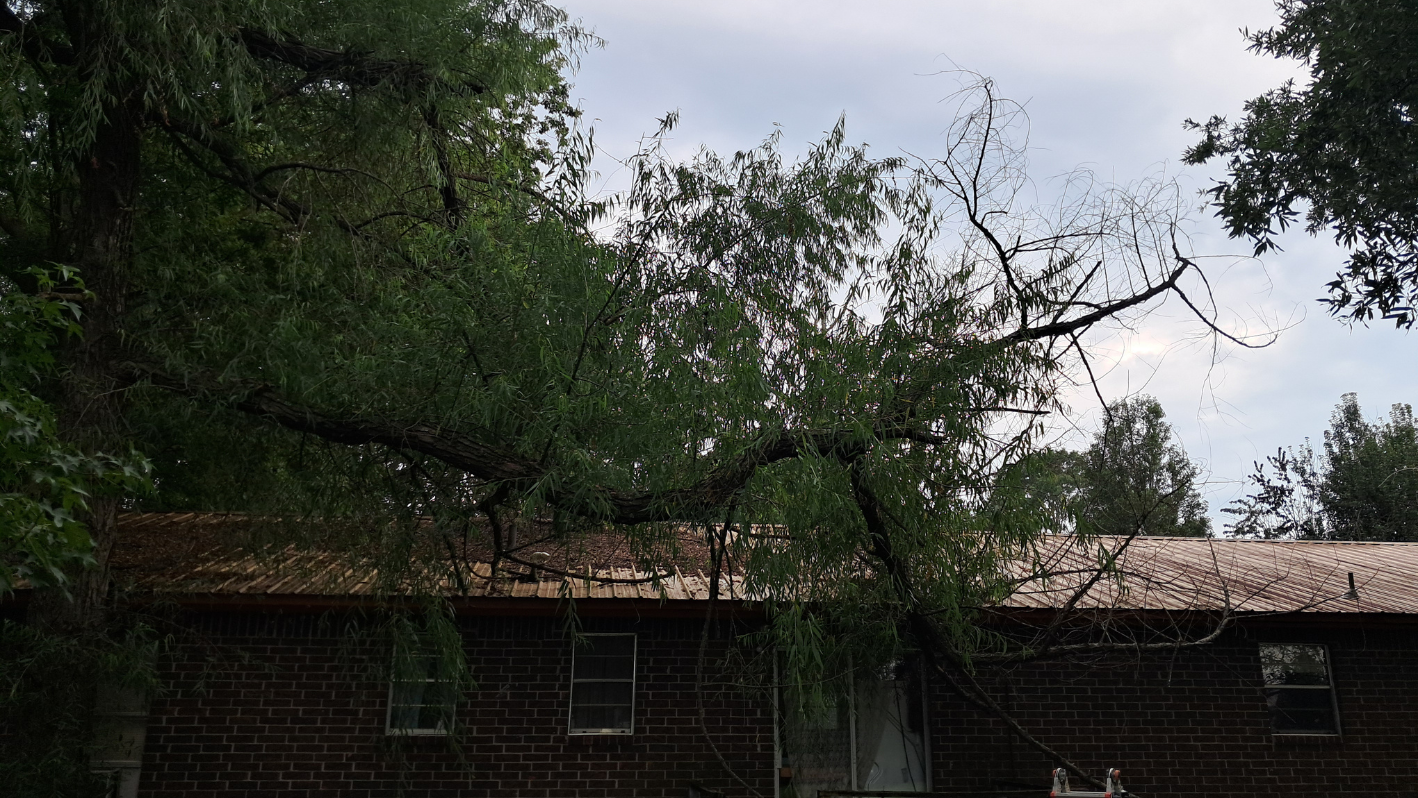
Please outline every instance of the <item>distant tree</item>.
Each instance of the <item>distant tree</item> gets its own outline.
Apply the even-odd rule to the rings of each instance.
[[[1198,470],[1176,438],[1159,402],[1154,397],[1143,395],[1111,402],[1102,428],[1082,456],[1078,508],[1080,524],[1098,533],[1186,536],[1206,536],[1210,530],[1206,503],[1196,488]]]
[[[1011,507],[1015,512],[1032,518],[1041,528],[1059,531],[1072,530],[1075,526],[1074,515],[1084,476],[1084,456],[1081,452],[1051,447],[1031,451],[1011,467],[1002,471],[994,497],[995,504],[1000,508]],[[997,526],[1000,522],[993,516],[990,524]]]
[[[1021,462],[1010,487],[1021,500],[1042,516],[1042,522],[1058,529],[1074,528],[1085,533],[1126,535],[1205,536],[1210,532],[1207,505],[1195,486],[1199,470],[1176,440],[1158,400],[1146,395],[1109,402],[1103,425],[1084,452],[1049,448],[1036,452]]]
[[[1318,455],[1308,443],[1296,450],[1282,450],[1258,465],[1250,481],[1256,491],[1223,511],[1238,518],[1230,528],[1234,533],[1253,536],[1337,540],[1418,540],[1418,430],[1409,404],[1393,404],[1387,420],[1365,421],[1356,394],[1346,393],[1332,415],[1330,429],[1324,433],[1322,450]]]
[[[1216,115],[1204,123],[1186,122],[1204,137],[1184,154],[1185,162],[1197,164],[1223,157],[1230,175],[1210,190],[1232,236],[1252,239],[1257,255],[1276,247],[1274,235],[1296,222],[1303,204],[1306,229],[1315,234],[1328,227],[1351,254],[1345,267],[1328,286],[1330,311],[1361,321],[1380,315],[1406,328],[1414,324],[1418,279],[1418,138],[1412,123],[1418,110],[1418,6],[1409,0],[1279,0],[1280,26],[1248,35],[1252,52],[1303,61],[1310,69],[1310,82],[1299,89],[1292,80],[1246,103],[1244,120],[1233,124]]]

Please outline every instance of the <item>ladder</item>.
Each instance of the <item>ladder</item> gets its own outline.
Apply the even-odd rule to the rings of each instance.
[[[1096,791],[1070,791],[1068,771],[1061,767],[1053,771],[1054,778],[1050,798],[1127,798],[1128,794],[1121,784],[1120,779],[1121,770],[1109,768],[1105,780],[1106,790],[1102,792]]]

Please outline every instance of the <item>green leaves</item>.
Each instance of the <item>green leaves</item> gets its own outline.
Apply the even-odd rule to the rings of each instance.
[[[1393,405],[1387,419],[1365,420],[1355,393],[1345,394],[1333,413],[1319,452],[1307,443],[1297,449],[1282,449],[1257,466],[1250,480],[1254,492],[1222,511],[1237,517],[1231,529],[1236,534],[1284,538],[1393,541],[1418,540],[1418,428],[1409,405]]]
[[[1206,536],[1211,532],[1206,503],[1197,489],[1198,469],[1175,438],[1159,403],[1151,396],[1141,395],[1109,403],[1101,426],[1087,449],[1081,452],[1047,448],[1031,453],[1003,471],[994,504],[1019,504],[1019,511],[1036,514],[1042,527],[1058,531],[1072,531],[1083,536],[1118,535]]]
[[[60,25],[50,3],[33,3],[35,26],[80,61],[54,68],[0,40],[15,77],[0,105],[1,136],[26,156],[2,162],[0,205],[43,234],[4,233],[0,246],[52,263],[73,260],[73,181],[95,167],[72,146],[92,138],[106,106],[122,100],[135,201],[116,209],[86,200],[109,224],[108,290],[78,305],[105,322],[94,391],[121,390],[102,432],[152,454],[157,488],[145,509],[220,509],[284,518],[357,517],[351,543],[392,587],[438,571],[472,574],[466,560],[533,524],[569,540],[611,532],[636,546],[666,536],[667,525],[745,520],[774,530],[734,551],[747,584],[799,614],[784,622],[804,667],[826,673],[850,658],[814,649],[846,643],[862,668],[906,645],[946,639],[958,660],[997,642],[972,626],[974,609],[1012,589],[1002,561],[1054,526],[1022,501],[995,502],[999,474],[1031,449],[1091,326],[1143,312],[1193,266],[1175,251],[1174,224],[1182,204],[1165,184],[1123,188],[1071,177],[1064,208],[1026,207],[1020,108],[997,98],[987,80],[958,94],[963,106],[935,160],[874,159],[838,125],[800,160],[785,157],[775,136],[741,152],[670,159],[659,136],[629,162],[630,190],[608,202],[586,197],[590,134],[578,128],[562,70],[590,40],[557,10],[519,0],[471,4],[452,0],[294,2],[170,0],[86,5],[81,24]],[[85,462],[53,444],[54,420],[16,400],[18,471],[10,478],[55,512],[142,477],[143,467],[93,455]],[[37,575],[66,548],[63,521],[28,568]],[[69,379],[40,371],[39,396]],[[441,531],[463,537],[461,548],[427,537]]]
[[[52,351],[58,337],[74,335],[84,298],[83,285],[72,272],[58,271],[68,298],[50,299],[11,291],[0,297],[0,594],[11,592],[22,580],[30,586],[63,586],[75,565],[92,564],[92,545],[81,517],[95,491],[123,494],[140,493],[149,486],[146,460],[132,453],[122,458],[101,454],[87,455],[60,441],[53,409],[31,391],[54,367]],[[44,293],[52,295],[57,287],[54,275],[39,269],[30,273]]]
[[[1121,535],[1143,534],[1150,535],[1207,536],[1210,530],[1206,504],[1196,487],[1198,471],[1174,437],[1160,404],[1152,397],[1143,395],[1110,403],[1103,427],[1082,457],[1079,520],[1094,533]]]
[[[1408,0],[1279,0],[1280,26],[1250,35],[1253,52],[1303,61],[1310,69],[1310,82],[1299,89],[1291,81],[1246,103],[1243,121],[1232,124],[1217,116],[1202,124],[1188,120],[1186,125],[1204,137],[1184,154],[1184,161],[1196,164],[1222,157],[1229,175],[1209,191],[1232,236],[1252,239],[1258,255],[1276,247],[1274,236],[1299,220],[1303,211],[1305,228],[1313,234],[1327,229],[1352,253],[1349,261],[1328,286],[1330,311],[1358,322],[1381,316],[1404,328],[1413,325],[1418,283],[1418,134],[1413,125],[1413,112],[1418,106],[1418,12]]]

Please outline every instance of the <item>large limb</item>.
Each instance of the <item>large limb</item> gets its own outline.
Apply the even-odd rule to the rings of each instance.
[[[353,446],[376,444],[437,459],[482,480],[507,484],[526,491],[545,481],[551,470],[536,459],[484,441],[493,438],[423,422],[408,423],[373,416],[337,415],[288,401],[268,387],[254,387],[234,396],[230,386],[176,379],[151,367],[130,363],[126,367],[131,381],[145,380],[156,386],[202,400],[219,402],[234,409],[336,443]],[[762,467],[806,456],[826,456],[846,463],[860,456],[870,441],[905,440],[927,445],[947,444],[948,440],[920,428],[894,424],[880,426],[865,437],[856,428],[784,429],[764,434],[736,456],[726,458],[693,483],[655,491],[625,490],[598,486],[553,488],[542,497],[557,508],[584,517],[616,524],[701,520],[705,514],[725,507]]]
[[[1024,742],[1051,759],[1060,763],[1073,775],[1102,789],[1105,785],[1083,771],[1077,764],[1031,734],[1008,712],[996,702],[971,674],[962,657],[940,634],[920,604],[907,568],[893,548],[887,518],[878,499],[868,483],[862,460],[857,460],[850,469],[853,492],[871,540],[871,554],[882,566],[883,571],[904,607],[908,631],[931,670],[939,674],[967,701],[1001,720]]]
[[[554,487],[542,497],[554,506],[583,517],[620,524],[699,519],[725,506],[764,466],[809,455],[828,456],[846,464],[861,456],[869,443],[888,440],[905,440],[929,446],[950,443],[915,418],[914,403],[878,422],[868,435],[849,427],[818,429],[782,429],[765,433],[735,457],[725,459],[692,484],[656,491],[636,491],[603,487],[563,489]],[[233,398],[231,387],[174,379],[153,369],[131,364],[135,377],[190,396],[218,400],[233,408],[333,442],[358,446],[374,443],[435,458],[480,479],[528,489],[543,482],[549,471],[542,462],[485,442],[491,435],[476,435],[430,423],[401,421],[366,415],[338,415],[294,403],[266,387],[255,387]],[[986,346],[1007,346],[1076,333],[1105,318],[1172,290],[1190,263],[1183,262],[1162,282],[1079,317],[1034,328],[1020,328]],[[935,388],[927,381],[900,391],[905,395],[924,396]],[[966,408],[964,412],[1032,412],[1011,407]]]

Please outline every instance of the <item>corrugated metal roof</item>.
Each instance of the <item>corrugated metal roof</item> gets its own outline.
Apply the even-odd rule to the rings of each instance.
[[[431,591],[471,597],[691,600],[708,600],[711,587],[703,531],[685,527],[639,552],[621,539],[605,535],[565,542],[542,527],[531,527],[514,549],[524,562],[501,561],[495,579],[490,554],[475,544],[458,559],[462,567],[447,566],[437,571],[411,565],[392,574],[378,565],[395,559],[386,546],[382,553],[353,550],[334,552],[293,545],[261,545],[262,534],[288,525],[283,522],[221,513],[124,513],[120,518],[120,541],[113,555],[113,571],[130,589],[177,594],[296,596],[370,596]],[[720,598],[745,599],[741,578],[726,575],[720,582]],[[338,540],[340,527],[317,521],[303,524]],[[671,563],[654,571],[636,565],[648,559]]]
[[[616,535],[566,542],[544,529],[531,529],[518,544],[521,563],[501,563],[495,579],[488,553],[465,548],[461,560],[472,567],[438,573],[408,568],[397,574],[382,573],[374,564],[381,557],[285,545],[252,545],[252,531],[264,522],[243,516],[205,513],[167,514],[147,513],[122,515],[120,545],[114,556],[114,572],[134,589],[172,594],[359,597],[429,590],[470,597],[707,600],[710,588],[702,528],[684,527],[669,531],[648,550],[636,551]],[[1046,537],[1037,544],[1037,556],[1006,556],[1006,568],[1018,586],[1000,605],[1020,609],[1064,608],[1104,561],[1112,560],[1112,572],[1089,587],[1072,605],[1080,609],[1229,610],[1241,613],[1309,612],[1418,614],[1418,543],[1352,543],[1141,537],[1132,540],[1104,537],[1083,545],[1071,537]],[[721,599],[752,599],[740,577],[730,576],[721,581]],[[306,527],[335,528],[328,524],[306,522]]]
[[[1122,538],[1103,538],[1086,547],[1066,538],[1049,538],[1041,546],[1042,571],[1051,575],[1030,579],[1016,566],[1022,584],[1005,603],[1010,606],[1040,608],[1064,606],[1102,561],[1116,551],[1116,579],[1100,579],[1075,606],[1081,607],[1174,610],[1230,610],[1246,612],[1418,613],[1418,543],[1329,542],[1137,537],[1124,547]],[[1355,591],[1350,593],[1349,577],[1352,573]]]

